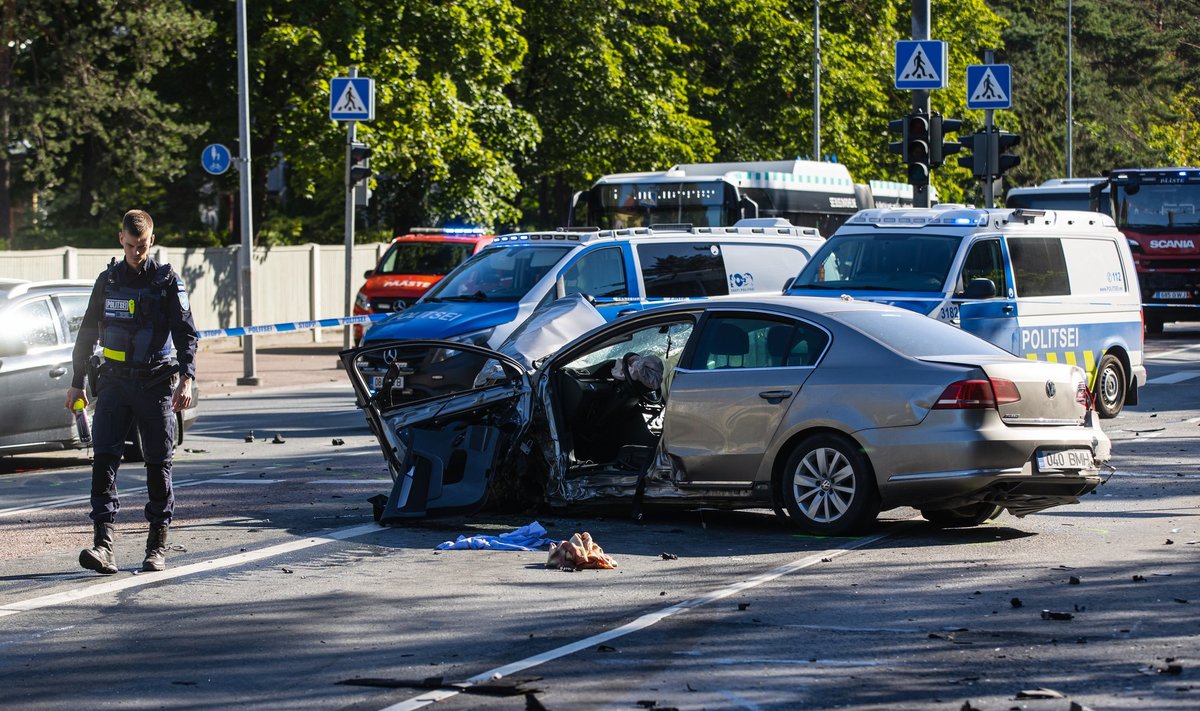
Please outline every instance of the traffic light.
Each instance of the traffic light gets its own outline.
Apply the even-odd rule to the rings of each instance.
[[[907,117],[907,126],[904,136],[904,156],[908,166],[909,184],[914,185],[925,185],[929,184],[930,160],[930,117],[923,112],[911,114]]]
[[[957,158],[957,162],[960,167],[971,169],[974,176],[980,178],[986,178],[990,172],[988,167],[989,147],[988,134],[983,130],[960,138],[960,149],[971,152],[971,155],[964,155]]]
[[[994,143],[996,152],[993,171],[997,175],[1002,175],[1007,171],[1020,163],[1020,157],[1012,154],[1012,149],[1021,143],[1021,135],[997,130]]]
[[[936,168],[942,166],[945,160],[945,156],[959,152],[962,148],[962,143],[958,141],[948,141],[944,140],[946,134],[956,133],[961,127],[963,120],[941,116],[938,112],[933,112],[930,121],[930,168]]]
[[[352,187],[371,176],[373,173],[369,166],[369,159],[373,152],[371,148],[364,143],[355,142],[351,144],[350,151],[349,187]]]
[[[889,143],[889,151],[901,155],[903,161],[907,163],[907,156],[906,152],[908,121],[908,115],[902,118],[889,121],[888,127],[890,133],[897,133],[901,134],[901,141],[893,141]]]

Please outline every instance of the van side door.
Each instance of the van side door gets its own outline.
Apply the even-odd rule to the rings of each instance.
[[[998,236],[977,239],[969,245],[955,286],[950,308],[958,308],[957,324],[963,329],[1015,354],[1017,323],[1017,303],[1014,295],[1006,245]],[[985,278],[995,286],[995,293],[990,296],[976,292]]]

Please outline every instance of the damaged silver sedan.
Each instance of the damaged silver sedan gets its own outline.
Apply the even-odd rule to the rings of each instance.
[[[627,505],[636,517],[647,506],[770,508],[805,532],[838,536],[867,528],[882,509],[914,506],[932,523],[949,526],[974,526],[1007,510],[1018,516],[1073,502],[1096,487],[1111,447],[1091,408],[1085,374],[1076,366],[1023,360],[949,325],[898,308],[853,300],[757,297],[673,304],[606,323],[581,298],[559,300],[536,314],[497,351],[449,341],[410,341],[344,351],[341,358],[396,481],[381,519],[384,524],[427,515],[471,512],[491,502],[563,506],[590,503]]]

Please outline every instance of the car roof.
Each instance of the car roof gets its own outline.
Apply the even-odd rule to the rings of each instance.
[[[757,308],[766,308],[784,311],[806,311],[816,315],[827,316],[849,312],[877,312],[900,313],[921,318],[927,317],[908,310],[889,305],[871,301],[855,299],[849,296],[839,298],[773,294],[761,294],[752,296],[734,295],[709,297],[705,299],[679,301],[646,309],[640,313],[679,311],[713,308],[753,310]]]
[[[755,240],[766,239],[774,243],[783,242],[799,244],[802,239],[823,241],[819,231],[810,227],[767,225],[717,227],[694,227],[690,225],[656,225],[658,226],[605,230],[592,227],[564,228],[556,230],[515,233],[498,236],[492,243],[491,247],[544,242],[552,242],[578,244],[624,241],[651,243],[665,238],[686,239],[741,238]]]
[[[33,281],[13,279],[0,279],[0,298],[10,300],[29,294],[36,295],[70,291],[89,290],[94,286],[94,282],[87,280],[72,279],[37,281]]]

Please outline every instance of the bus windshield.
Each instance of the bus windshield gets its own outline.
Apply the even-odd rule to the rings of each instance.
[[[1117,185],[1118,227],[1155,231],[1168,231],[1174,228],[1180,228],[1193,233],[1200,224],[1200,214],[1196,211],[1200,202],[1200,185],[1194,184],[1144,184]]]
[[[647,227],[658,224],[690,224],[694,226],[720,226],[733,224],[738,218],[733,187],[717,181],[695,182],[666,182],[607,184],[595,188],[599,211],[595,221],[600,229],[619,229],[633,227]]]
[[[882,234],[834,236],[825,242],[796,279],[793,288],[919,292],[942,292],[961,239],[960,235]]]
[[[577,244],[491,247],[475,255],[434,286],[423,300],[432,302],[447,301],[518,301],[556,264],[561,261]]]

